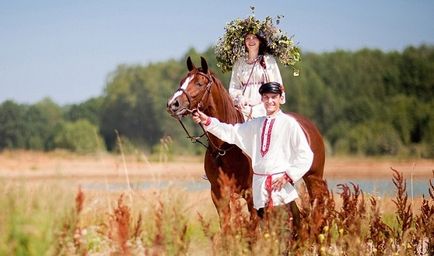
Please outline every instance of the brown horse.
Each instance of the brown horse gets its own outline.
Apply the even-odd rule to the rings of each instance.
[[[191,114],[195,109],[199,109],[207,115],[215,117],[223,122],[232,124],[237,123],[244,122],[243,116],[235,107],[226,89],[221,82],[209,69],[206,60],[201,57],[201,67],[196,69],[189,56],[187,60],[188,73],[181,81],[178,89],[169,99],[167,105],[168,112],[174,117],[179,120],[184,116]],[[238,147],[224,142],[215,137],[211,134],[208,134],[209,144],[206,151],[204,165],[206,174],[211,185],[211,193],[213,201],[219,214],[228,209],[229,205],[221,202],[222,196],[221,182],[219,180],[223,174],[230,178],[233,178],[235,182],[237,193],[245,198],[250,212],[255,214],[257,212],[252,212],[253,208],[252,196],[251,191],[253,174],[250,160]],[[320,199],[326,189],[323,174],[325,159],[325,152],[322,137],[318,130],[313,123],[301,115],[294,113],[290,113],[299,123],[304,131],[310,146],[314,154],[314,158],[311,168],[303,177],[310,196],[310,200]]]

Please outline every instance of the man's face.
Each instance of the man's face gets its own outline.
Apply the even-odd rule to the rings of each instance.
[[[283,99],[283,98],[280,94],[274,93],[263,93],[261,97],[261,99],[265,107],[267,114],[268,115],[272,115],[278,111],[280,109],[280,105]]]

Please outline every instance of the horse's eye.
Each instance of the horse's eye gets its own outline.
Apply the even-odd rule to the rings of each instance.
[[[196,82],[195,85],[199,86],[203,86],[202,85],[200,82]]]

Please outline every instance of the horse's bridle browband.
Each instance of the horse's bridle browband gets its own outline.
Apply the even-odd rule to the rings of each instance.
[[[203,124],[199,123],[200,126],[203,131],[203,134],[199,136],[191,136],[190,134],[183,123],[180,118],[177,118],[186,133],[188,138],[194,143],[198,143],[202,145],[208,149],[210,145],[213,148],[217,151],[219,156],[223,156],[234,146],[232,146],[227,149],[222,149],[218,147],[213,143],[205,129],[204,130]],[[209,75],[199,71],[198,73],[201,75],[205,76],[208,80],[208,84],[206,86],[205,91],[202,96],[202,97],[197,106],[197,108],[191,109],[192,98],[191,97],[186,91],[186,90],[180,87],[177,91],[179,91],[186,96],[189,104],[187,109],[186,109],[189,114],[191,114],[203,107],[203,103],[206,95],[207,97],[206,101],[208,100],[210,93],[211,86],[214,82],[214,81],[210,75],[209,77]],[[208,147],[201,141],[200,140],[204,135],[206,136],[209,143]]]
[[[181,87],[180,86],[176,92],[180,91],[182,94],[186,95],[187,99],[189,104],[187,110],[190,114],[194,112],[195,110],[200,108],[202,107],[202,103],[206,95],[209,97],[211,85],[212,85],[213,81],[212,77],[209,76],[209,75],[202,72],[197,72],[202,75],[208,79],[208,83],[206,86],[204,94],[203,94],[201,99],[198,104],[197,108],[193,109],[191,109],[191,105],[192,99],[190,95],[186,92],[186,90]]]

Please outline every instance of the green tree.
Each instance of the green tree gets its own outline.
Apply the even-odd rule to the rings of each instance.
[[[148,81],[154,79],[155,73],[148,74],[151,70],[158,71],[151,66],[145,71],[143,67],[137,66],[133,67],[121,66],[115,71],[106,87],[102,112],[102,121],[101,130],[110,150],[116,145],[116,135],[113,131],[117,130],[123,136],[125,136],[138,145],[142,145],[147,148],[157,143],[162,135],[159,114],[155,110],[157,97],[151,91],[158,90],[159,84]],[[153,85],[156,89],[152,89]]]
[[[54,145],[53,140],[55,131],[57,127],[63,120],[61,107],[49,98],[45,98],[33,105],[29,106],[26,116],[27,116],[26,123],[27,139],[27,148],[31,149],[48,150],[53,149]]]
[[[398,133],[402,141],[406,145],[411,144],[415,138],[414,136],[412,139],[412,134],[416,133],[416,128],[418,121],[419,117],[417,116],[421,113],[417,113],[418,105],[417,99],[413,96],[407,96],[404,94],[398,94],[390,98],[387,102],[387,107],[388,113],[385,113],[388,121],[393,125],[395,129]],[[420,141],[420,136],[416,136],[419,138],[417,142]]]
[[[402,144],[400,140],[399,136],[390,124],[382,122],[367,122],[355,126],[350,129],[338,139],[335,146],[335,150],[340,153],[348,154],[373,155],[396,155],[400,153]]]
[[[13,101],[9,100],[4,102],[0,106],[0,149],[11,148],[25,148],[26,144],[24,135],[26,130],[25,117],[27,109],[26,106],[17,104]]]
[[[103,101],[103,97],[95,97],[89,99],[82,103],[76,104],[66,107],[65,119],[69,121],[76,121],[80,119],[85,119],[97,126],[99,126],[101,121],[100,119],[101,115]]]
[[[402,55],[400,69],[402,91],[409,95],[415,95],[419,99],[426,101],[432,101],[434,96],[434,46],[429,46],[423,45],[417,48],[415,47],[409,47],[405,49]]]
[[[55,147],[66,149],[74,152],[81,153],[93,153],[98,151],[103,150],[103,141],[98,132],[98,128],[87,120],[82,119],[72,122],[66,122],[61,125],[54,139]]]

